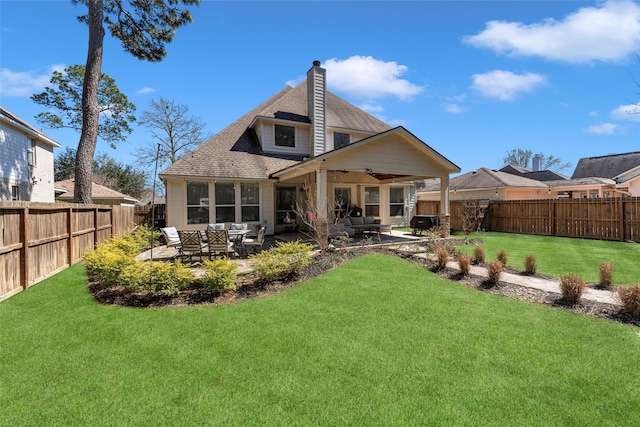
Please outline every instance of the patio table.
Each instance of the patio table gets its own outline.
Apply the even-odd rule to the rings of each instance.
[[[233,229],[228,230],[229,235],[229,239],[234,243],[234,246],[240,257],[244,257],[246,254],[246,252],[242,243],[242,242],[247,234],[253,231],[249,229],[241,229],[239,230]]]

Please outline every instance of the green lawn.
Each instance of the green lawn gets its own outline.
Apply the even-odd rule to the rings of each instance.
[[[635,425],[640,417],[640,339],[637,328],[472,290],[444,279],[407,261],[389,255],[367,255],[278,295],[228,305],[155,309],[137,309],[99,305],[90,297],[81,264],[75,266],[0,304],[0,402],[0,425],[40,426],[45,425],[425,425],[555,425],[606,426]]]
[[[599,283],[599,265],[603,262],[611,262],[614,266],[613,285],[635,285],[640,284],[640,244],[634,243],[556,237],[492,232],[473,233],[470,237],[480,239],[485,242],[482,246],[485,250],[487,260],[495,260],[498,252],[503,249],[508,255],[508,266],[520,270],[524,270],[524,261],[526,256],[530,254],[535,256],[537,262],[538,272],[558,277],[564,275],[572,273],[577,274],[589,283]],[[473,246],[458,246],[458,250],[469,255],[473,256]]]

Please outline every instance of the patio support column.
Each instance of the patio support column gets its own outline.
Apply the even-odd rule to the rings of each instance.
[[[328,198],[327,179],[327,169],[316,169],[316,204],[318,221],[317,219],[317,226],[318,240],[328,240],[328,217],[327,202]],[[327,237],[320,237],[325,236]]]
[[[450,219],[449,175],[440,177],[440,210],[439,214],[441,229],[441,237],[449,237],[450,235],[451,224]]]

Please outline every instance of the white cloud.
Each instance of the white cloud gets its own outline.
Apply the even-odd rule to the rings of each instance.
[[[291,87],[295,87],[303,81],[305,80],[306,76],[301,76],[296,79],[289,80],[285,82],[286,85]]]
[[[615,120],[619,120],[640,121],[640,104],[630,104],[628,105],[622,105],[615,109],[610,113],[611,117]]]
[[[374,99],[392,96],[405,100],[410,98],[422,92],[424,88],[399,77],[408,72],[408,67],[392,61],[388,62],[376,59],[370,56],[353,56],[344,60],[333,58],[326,61],[322,66],[327,69],[327,84],[331,89],[345,93],[351,96],[366,99]]]
[[[454,114],[459,114],[467,111],[466,107],[459,105],[460,104],[450,103],[452,104],[447,104],[445,107],[446,112]]]
[[[151,87],[144,87],[135,92],[138,94],[147,94],[152,93],[156,91],[156,89]]]
[[[476,35],[464,37],[463,41],[473,46],[489,48],[499,53],[504,53],[516,56],[537,56],[552,60],[571,62],[608,61],[618,61],[637,51],[640,40],[640,5],[628,0],[621,1],[608,1],[597,7],[587,7],[581,8],[561,21],[550,18],[540,23],[526,24],[519,22],[487,21],[485,30]]]
[[[28,97],[43,90],[50,82],[53,71],[64,71],[65,65],[57,64],[49,67],[48,72],[43,74],[36,71],[17,72],[6,68],[0,69],[0,81],[2,81],[2,85],[0,85],[0,95],[5,96],[24,97]]]
[[[498,99],[504,101],[509,101],[515,99],[520,93],[530,92],[539,87],[544,85],[548,82],[546,77],[538,74],[532,73],[517,74],[510,71],[498,70],[493,70],[483,74],[474,74],[472,77],[473,81],[472,88],[485,96]]]
[[[603,124],[591,126],[586,129],[590,133],[603,135],[604,134],[613,134],[619,126],[619,125],[611,123],[603,123]]]

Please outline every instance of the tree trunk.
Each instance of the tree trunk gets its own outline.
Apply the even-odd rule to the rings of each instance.
[[[83,117],[82,130],[76,156],[75,173],[74,199],[75,203],[92,204],[92,165],[97,142],[99,118],[98,89],[100,80],[103,49],[103,41],[105,33],[103,26],[103,0],[88,0],[88,16],[89,40],[85,74],[83,83],[82,102]]]

